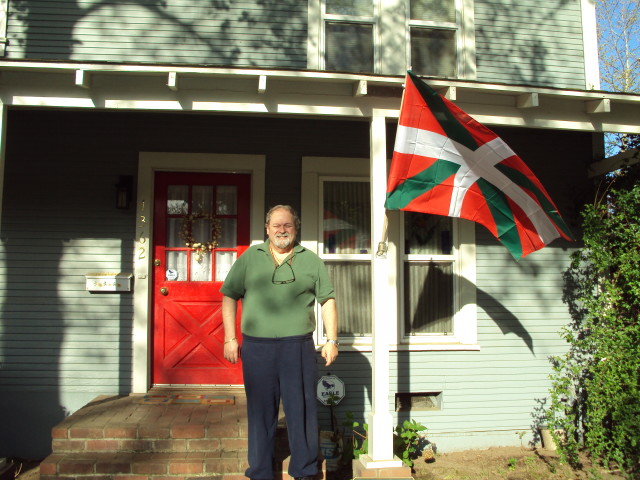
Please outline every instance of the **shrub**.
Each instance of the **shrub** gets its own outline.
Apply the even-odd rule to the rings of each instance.
[[[631,181],[628,188],[611,189],[592,205],[586,206],[583,212],[583,248],[572,255],[571,264],[565,275],[566,285],[565,300],[569,305],[573,320],[563,330],[562,335],[570,345],[567,354],[552,358],[553,369],[550,406],[547,412],[547,421],[552,431],[562,429],[566,433],[560,438],[555,438],[561,452],[570,463],[577,465],[579,451],[584,450],[607,467],[614,463],[634,479],[640,472],[640,347],[640,185]]]

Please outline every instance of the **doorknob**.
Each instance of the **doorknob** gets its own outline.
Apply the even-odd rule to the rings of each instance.
[[[159,259],[155,259],[154,262],[154,266],[160,266],[161,264],[161,260]]]
[[[160,293],[165,296],[168,295],[169,291],[167,287],[163,287],[161,288],[160,289]]]

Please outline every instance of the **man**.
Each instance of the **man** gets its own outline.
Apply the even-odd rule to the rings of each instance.
[[[312,335],[316,325],[314,310],[316,300],[320,303],[327,341],[320,352],[328,367],[338,356],[337,327],[337,312],[333,287],[324,264],[317,255],[295,242],[300,224],[297,214],[290,206],[278,205],[267,213],[265,226],[268,240],[262,244],[250,247],[233,265],[221,289],[223,296],[222,310],[225,335],[224,357],[235,364],[242,355],[247,406],[249,437],[248,457],[249,465],[245,475],[253,480],[271,480],[273,476],[274,441],[281,398],[286,418],[290,451],[289,475],[297,480],[314,478],[318,473],[318,428],[315,392],[317,377],[315,349]],[[238,299],[242,299],[242,315],[241,326],[243,343],[241,353],[235,331],[237,304]]]

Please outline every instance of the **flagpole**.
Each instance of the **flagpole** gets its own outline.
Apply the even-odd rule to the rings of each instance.
[[[386,254],[388,249],[387,246],[387,238],[388,222],[388,218],[385,211],[383,222],[381,237],[380,241],[377,248],[376,256],[380,257]]]

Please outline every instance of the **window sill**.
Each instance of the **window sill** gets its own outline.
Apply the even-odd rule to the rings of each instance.
[[[389,351],[480,351],[482,347],[478,344],[446,343],[416,343],[404,344],[395,344],[389,345]],[[346,344],[341,342],[340,348],[340,352],[368,352],[372,351],[372,347],[371,343]],[[322,349],[322,345],[318,345],[318,350]]]

